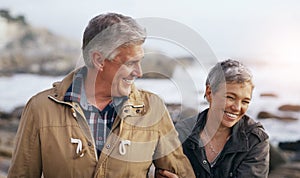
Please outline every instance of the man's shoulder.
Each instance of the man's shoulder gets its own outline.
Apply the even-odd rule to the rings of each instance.
[[[34,103],[40,107],[44,106],[43,105],[43,103],[49,102],[48,96],[52,93],[53,93],[53,88],[49,88],[44,90],[43,90],[37,93],[30,98],[27,104],[29,103],[34,104]]]
[[[152,97],[152,95],[156,97],[159,97],[160,98],[158,95],[148,90],[138,88],[136,91],[143,95],[151,95]]]
[[[136,89],[134,92],[134,96],[137,100],[138,99],[144,100],[144,102],[146,101],[153,102],[155,101],[164,103],[162,98],[157,94],[147,90],[141,89]]]

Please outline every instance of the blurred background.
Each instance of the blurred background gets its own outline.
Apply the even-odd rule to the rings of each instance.
[[[288,0],[284,1],[276,0],[243,0],[212,1],[197,0],[187,1],[173,0],[157,1],[159,0],[146,1],[130,0],[122,1],[110,0],[112,1],[96,0],[83,1],[75,0],[48,0],[44,1],[32,0],[23,1],[15,0],[4,1],[0,0],[0,132],[1,136],[0,145],[0,169],[5,171],[8,167],[14,135],[18,124],[18,119],[24,105],[31,96],[40,91],[50,87],[54,81],[61,80],[64,75],[80,65],[82,61],[80,50],[83,31],[90,19],[99,13],[115,12],[130,16],[145,24],[146,28],[150,34],[156,33],[145,42],[145,59],[143,63],[144,77],[136,81],[137,86],[154,92],[161,96],[166,103],[174,121],[187,117],[192,113],[198,112],[207,107],[207,103],[203,100],[204,82],[208,69],[218,61],[230,58],[240,60],[253,71],[256,86],[254,92],[252,102],[248,111],[248,115],[261,122],[270,136],[271,143],[277,147],[280,142],[291,142],[295,144],[300,138],[299,122],[300,112],[300,79],[298,74],[300,61],[300,0]],[[201,50],[209,53],[209,59],[200,58],[198,54]],[[149,25],[148,20],[162,23],[161,26]],[[180,39],[189,39],[184,42]]]

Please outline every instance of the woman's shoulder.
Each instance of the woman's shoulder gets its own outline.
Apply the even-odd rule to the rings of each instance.
[[[175,127],[179,135],[179,138],[181,142],[184,142],[191,134],[197,122],[197,115],[189,118],[187,118],[177,121],[175,124]]]
[[[269,137],[264,128],[262,124],[261,123],[256,121],[250,117],[246,115],[245,115],[243,119],[243,126],[247,135],[253,135],[257,137],[260,141],[263,141],[269,138]]]

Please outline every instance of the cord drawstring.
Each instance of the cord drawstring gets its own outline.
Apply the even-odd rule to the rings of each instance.
[[[125,145],[131,145],[131,141],[129,140],[121,140],[119,146],[119,152],[121,155],[125,155],[126,153],[126,149]]]
[[[76,144],[77,144],[76,153],[77,155],[80,154],[79,157],[83,157],[84,155],[84,153],[82,151],[82,141],[79,139],[77,139],[71,138],[71,143]]]
[[[127,105],[123,106],[122,111],[120,118],[121,119],[119,128],[119,133],[118,135],[120,139],[121,137],[121,136],[123,129],[124,119],[129,116],[135,116],[141,114],[141,109],[144,109],[144,104],[137,105],[129,104],[125,104]],[[129,140],[121,140],[119,146],[119,152],[121,155],[125,155],[127,151],[125,145],[131,146],[131,141]],[[129,109],[126,109],[126,107],[129,107]],[[133,110],[134,108],[134,112]]]
[[[125,155],[126,153],[126,149],[125,145],[131,145],[131,141],[129,140],[121,140],[119,146],[119,152],[121,155]],[[123,126],[124,118],[121,118],[120,129],[119,133],[119,137],[120,137],[123,129]]]

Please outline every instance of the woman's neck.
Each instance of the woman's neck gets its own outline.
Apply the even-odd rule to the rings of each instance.
[[[210,109],[207,115],[207,119],[205,127],[206,131],[211,135],[209,136],[220,138],[218,137],[223,137],[227,138],[231,133],[231,128],[227,127],[224,127],[222,124],[223,114],[221,113],[213,114],[216,112],[210,112]]]
[[[211,163],[216,159],[223,149],[231,133],[231,128],[226,127],[222,126],[221,122],[222,120],[221,114],[220,113],[218,118],[216,114],[210,114],[210,111],[207,116],[207,120],[203,130],[200,135],[201,138],[205,146],[207,160]]]

